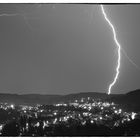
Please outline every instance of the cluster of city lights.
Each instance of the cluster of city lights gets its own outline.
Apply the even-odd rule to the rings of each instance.
[[[74,122],[82,125],[86,125],[88,123],[93,124],[95,123],[99,125],[102,124],[111,128],[116,127],[126,122],[130,122],[132,120],[136,119],[138,115],[138,113],[132,112],[126,112],[121,109],[118,105],[113,102],[102,101],[99,99],[94,99],[90,97],[86,97],[88,98],[83,98],[74,100],[66,103],[60,103],[49,105],[41,105],[37,104],[36,106],[20,105],[17,106],[13,104],[2,103],[0,104],[0,108],[6,110],[4,111],[9,111],[8,109],[19,112],[20,116],[19,117],[19,121],[21,116],[22,117],[24,118],[26,123],[25,126],[20,125],[20,135],[24,134],[25,131],[28,132],[30,126],[37,128],[42,127],[42,129],[44,129],[48,127],[58,125],[62,123],[63,123],[67,126],[71,125],[73,124],[69,121]],[[5,124],[1,122],[0,127],[0,132],[1,132]],[[33,119],[34,121],[29,124],[28,118],[29,119]],[[110,122],[114,122],[112,123],[106,123],[106,121]],[[115,120],[114,118],[119,118]]]

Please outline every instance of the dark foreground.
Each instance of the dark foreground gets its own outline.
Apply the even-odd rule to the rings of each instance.
[[[112,102],[108,102],[104,100],[96,99],[90,97],[86,97],[88,98],[83,98],[71,101],[64,103],[60,103],[49,105],[40,105],[38,104],[34,106],[18,105],[17,106],[13,104],[3,103],[0,104],[0,135],[3,136],[35,136],[33,137],[42,136],[140,136],[140,117],[139,112],[126,112],[125,110],[121,109],[119,105]]]

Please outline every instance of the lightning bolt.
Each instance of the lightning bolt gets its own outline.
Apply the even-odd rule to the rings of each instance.
[[[16,16],[22,16],[26,24],[29,28],[29,29],[33,31],[34,30],[30,23],[29,23],[28,19],[39,19],[37,18],[29,17],[26,15],[30,15],[34,9],[32,8],[39,8],[45,5],[42,4],[32,4],[32,7],[29,8],[32,9],[30,13],[30,14],[19,8],[18,5],[14,5],[15,8],[19,10],[17,11],[21,11],[17,13],[8,13],[6,12],[0,13],[0,17],[7,16],[5,17]],[[55,9],[55,5],[52,5],[52,8]]]
[[[1,15],[0,13],[0,17],[6,16],[7,17],[18,16],[22,16],[25,22],[29,28],[30,29],[32,30],[32,28],[30,24],[28,23],[27,18],[25,15],[18,13],[13,13],[15,14],[9,13],[2,13]]]
[[[0,16],[16,16],[20,14],[12,14],[2,13],[4,14],[0,14]]]
[[[113,33],[114,40],[117,46],[117,52],[118,56],[117,61],[116,72],[115,76],[113,80],[110,84],[108,88],[108,90],[107,94],[109,95],[111,92],[112,87],[114,86],[118,78],[120,71],[119,72],[120,67],[121,55],[121,47],[120,43],[119,43],[117,38],[115,29],[113,25],[107,16],[104,9],[103,5],[99,5],[101,6],[101,9],[105,19],[111,28]]]
[[[33,29],[28,20],[29,19],[31,19],[31,17],[28,17],[26,16],[30,14],[28,13],[27,13],[24,11],[20,9],[19,8],[16,4],[15,7],[15,8],[19,10],[17,11],[21,11],[17,13],[8,13],[6,12],[0,13],[0,17],[7,16],[7,17],[14,16],[19,16],[23,17],[24,20],[26,25],[30,28],[29,29],[33,31]],[[36,7],[36,3],[35,5],[34,3],[32,7],[34,7],[34,4]],[[41,4],[37,4],[37,6],[39,5]],[[30,6],[30,8],[31,8],[31,7]]]
[[[121,47],[122,51],[131,64],[132,64],[139,70],[140,70],[140,66],[139,66],[127,55],[126,51],[122,48]]]

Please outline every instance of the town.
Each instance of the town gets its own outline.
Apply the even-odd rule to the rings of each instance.
[[[140,112],[127,112],[121,109],[118,105],[113,102],[109,102],[98,99],[94,99],[90,97],[86,97],[88,98],[83,98],[71,101],[65,102],[49,105],[44,105],[38,104],[34,106],[24,105],[17,105],[5,103],[0,103],[0,135],[3,136],[84,136],[94,136],[123,135],[139,135],[140,133],[139,131],[134,131],[130,133],[127,129],[128,125],[135,121],[140,121]],[[117,130],[122,129],[123,127],[124,131],[121,131],[122,134]]]

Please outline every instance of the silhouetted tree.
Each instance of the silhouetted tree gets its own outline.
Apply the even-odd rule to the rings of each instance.
[[[3,130],[2,131],[2,136],[19,136],[20,131],[19,126],[16,122],[17,121],[13,121],[11,122],[10,122],[4,126]]]

